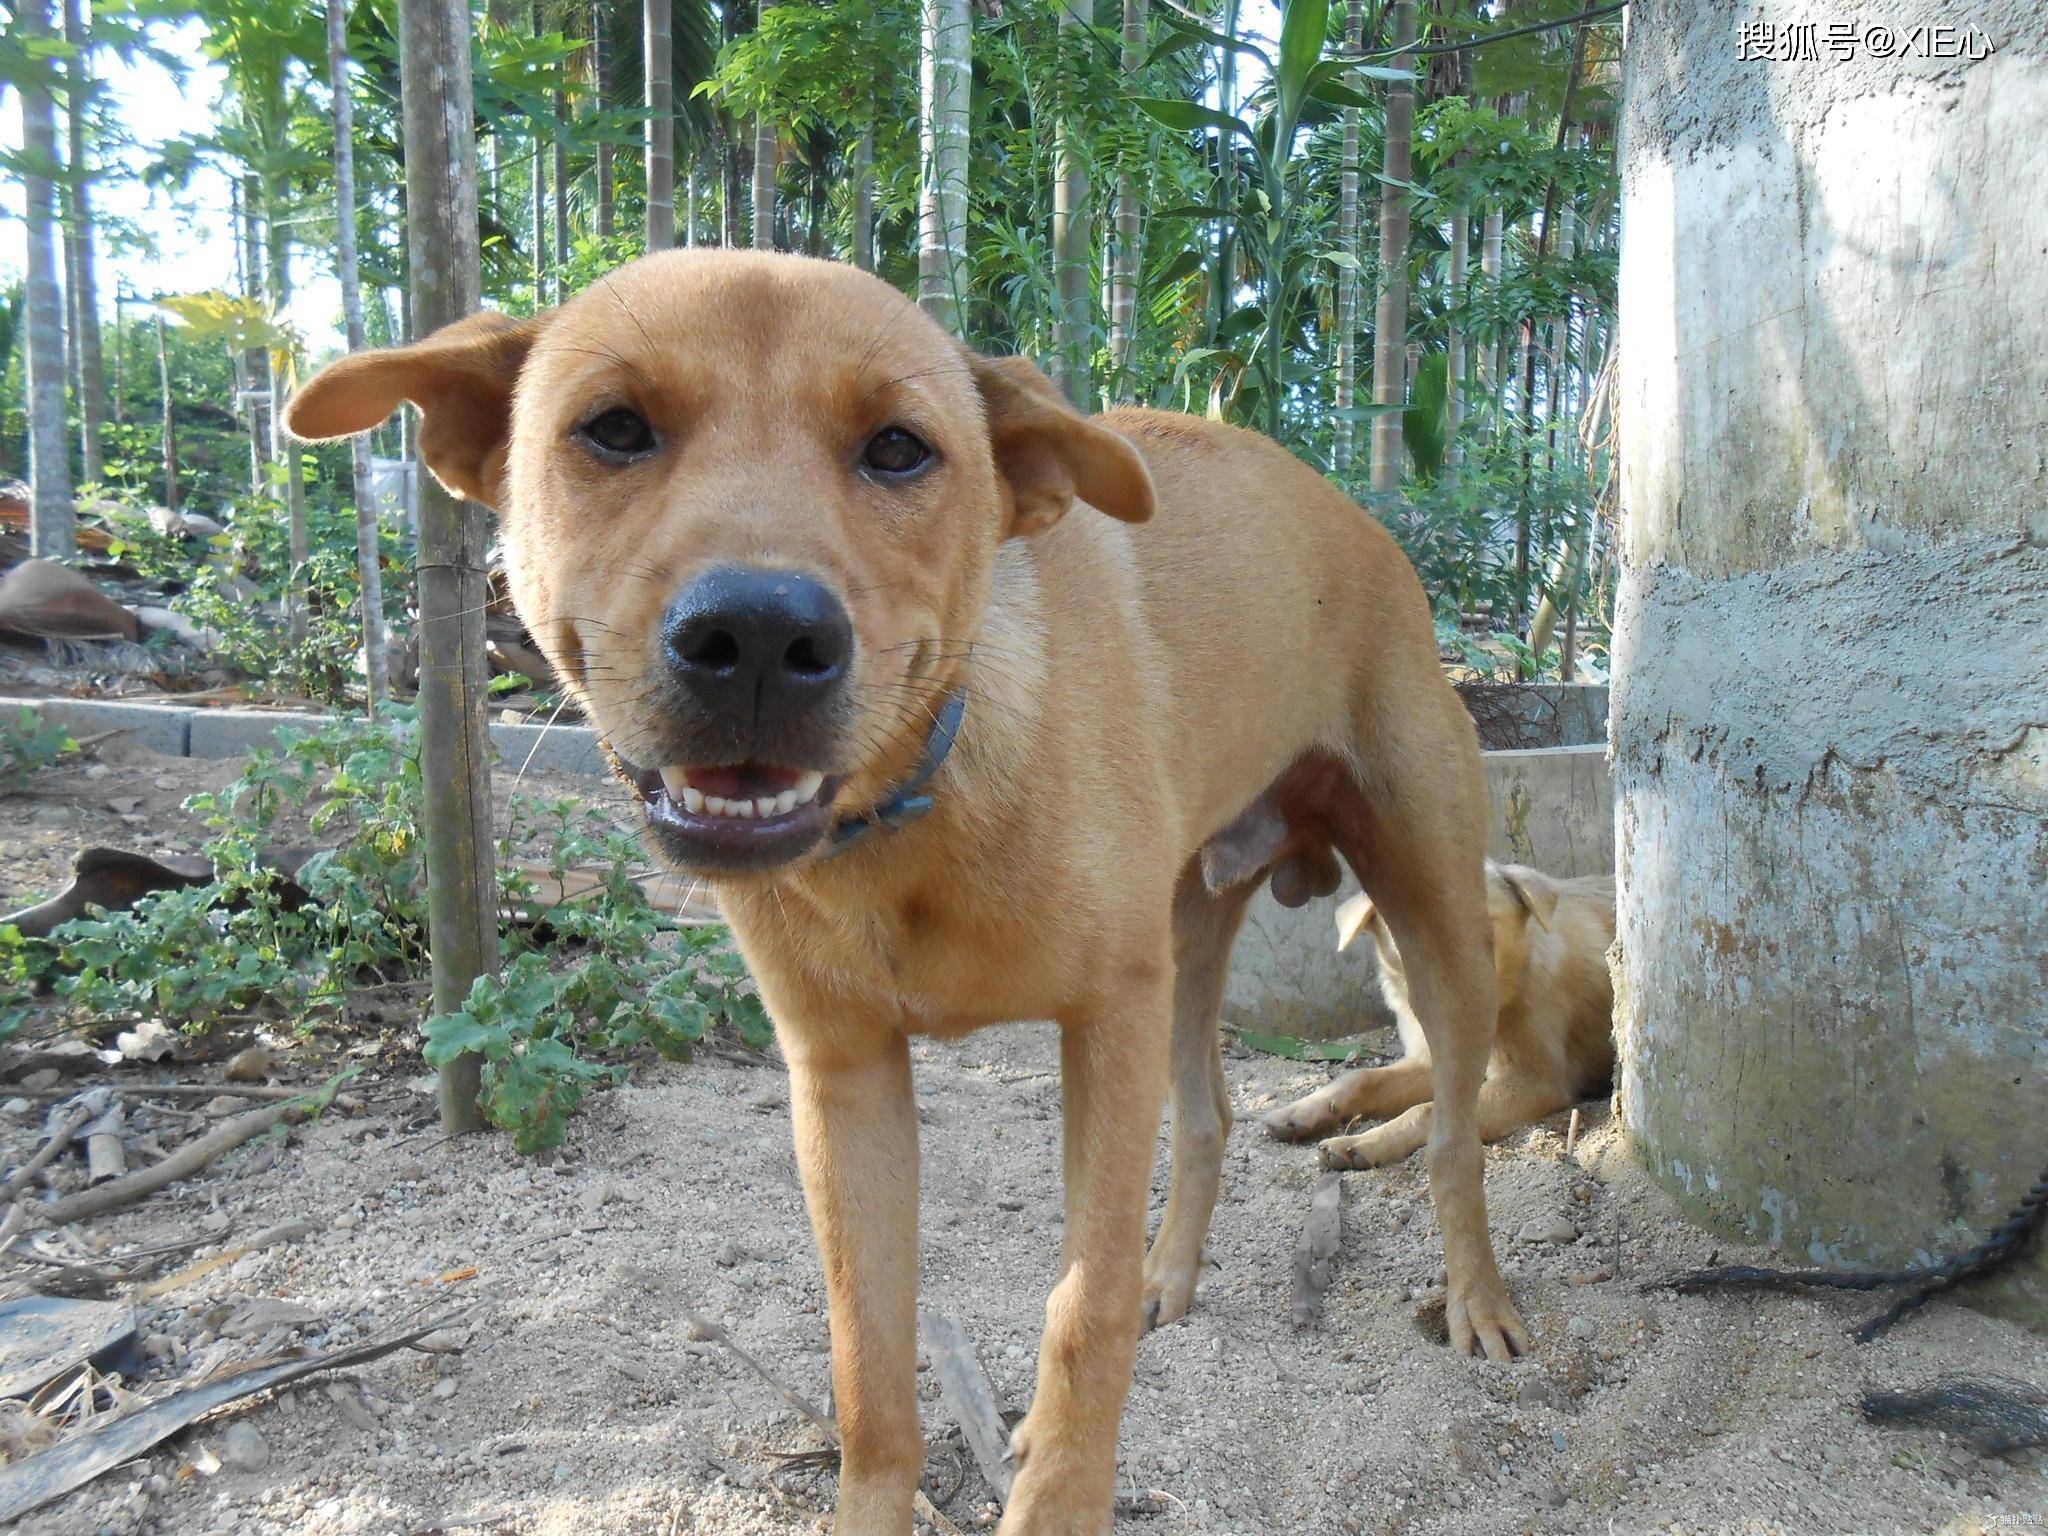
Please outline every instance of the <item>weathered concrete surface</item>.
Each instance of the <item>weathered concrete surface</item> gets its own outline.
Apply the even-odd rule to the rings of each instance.
[[[309,712],[189,708],[168,704],[141,704],[122,701],[28,698],[0,700],[0,710],[11,714],[24,706],[64,725],[75,737],[120,730],[132,741],[166,755],[216,759],[244,756],[256,748],[271,746],[280,730],[310,734],[333,722],[334,716]],[[593,731],[583,727],[496,722],[490,728],[500,763],[513,770],[597,775],[606,771]]]
[[[1338,897],[1296,909],[1284,908],[1263,891],[1254,899],[1234,950],[1223,1010],[1224,1019],[1263,1032],[1329,1040],[1392,1024],[1380,995],[1371,947],[1360,943],[1341,955],[1334,949],[1336,905],[1359,889],[1348,871]],[[1485,763],[1491,802],[1489,853],[1495,858],[1527,863],[1562,876],[1608,872],[1614,868],[1613,797],[1603,745],[1485,753]]]
[[[1624,90],[1621,387],[1623,531],[1613,716],[1621,891],[1617,1009],[1623,1114],[1650,1168],[1708,1216],[1820,1262],[1895,1263],[1978,1241],[2048,1162],[2048,404],[2048,206],[2032,193],[2048,99],[2048,9],[2031,0],[1949,6],[1937,21],[1993,42],[1989,59],[1907,57],[1740,63],[1737,23],[1827,21],[1833,13],[1782,0],[1734,11],[1708,0],[1641,0],[1631,14]],[[2048,1322],[2048,1267],[2038,1258],[1997,1300],[2038,1325]],[[1845,7],[1856,24],[1909,20]]]

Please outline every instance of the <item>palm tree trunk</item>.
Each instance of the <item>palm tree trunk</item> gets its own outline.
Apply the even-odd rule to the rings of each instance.
[[[259,497],[269,491],[270,441],[256,396],[267,394],[269,386],[268,354],[261,348],[250,348],[241,354],[247,428],[251,449],[251,491]],[[235,185],[235,216],[239,234],[240,275],[244,294],[253,301],[261,303],[261,245],[256,213],[259,195],[255,176],[243,176]]]
[[[171,511],[178,511],[180,504],[177,470],[178,455],[174,408],[169,369],[165,323],[162,311],[158,309],[155,316],[158,370],[161,398],[161,443],[164,483],[164,506]]]
[[[948,329],[959,330],[965,313],[969,126],[972,31],[971,0],[921,0],[921,94],[920,155],[922,178],[919,211],[919,306]]]
[[[1480,344],[1479,356],[1482,385],[1489,401],[1492,427],[1497,433],[1504,417],[1505,363],[1505,334],[1497,324],[1490,338]],[[1503,214],[1499,206],[1487,208],[1483,218],[1481,245],[1481,274],[1484,286],[1490,296],[1497,292],[1502,272],[1503,238]]]
[[[645,103],[648,115],[645,126],[646,194],[646,250],[651,253],[670,249],[675,245],[673,63],[673,0],[643,0],[643,34],[645,69]]]
[[[602,113],[609,109],[611,86],[610,29],[612,25],[610,7],[602,0],[592,0],[589,7],[590,63],[595,111]],[[599,241],[610,241],[615,231],[612,146],[607,139],[601,139],[594,148],[594,232]]]
[[[105,409],[101,328],[98,307],[95,237],[85,145],[85,118],[92,87],[87,37],[79,0],[63,0],[63,35],[73,51],[67,68],[67,182],[69,206],[64,230],[77,378],[77,395],[81,426],[81,478],[95,484],[102,479],[102,433]]]
[[[1358,277],[1356,267],[1339,265],[1337,281],[1335,360],[1335,438],[1332,457],[1333,468],[1342,471],[1351,465],[1355,435],[1356,366]],[[1360,122],[1358,108],[1344,109],[1337,249],[1355,261],[1358,255],[1358,215],[1360,175]],[[1362,50],[1363,0],[1347,0],[1344,36],[1347,54]],[[1353,72],[1346,81],[1356,90],[1360,77]]]
[[[1467,338],[1462,309],[1465,299],[1470,231],[1470,213],[1462,204],[1452,213],[1449,258],[1450,315],[1447,340],[1446,462],[1451,478],[1456,479],[1463,457],[1460,429],[1465,411],[1467,352]]]
[[[304,582],[305,567],[310,553],[302,458],[285,425],[287,368],[274,365],[271,370],[269,437],[274,458],[283,465],[283,491],[287,513],[288,555],[292,567],[285,592],[289,634],[294,644],[305,641],[309,628]],[[283,192],[275,178],[266,178],[264,189],[264,218],[267,266],[266,289],[271,313],[281,321],[291,299],[288,237]]]
[[[854,265],[864,271],[873,271],[875,266],[874,235],[874,196],[875,186],[873,129],[865,126],[856,141],[853,164],[854,177],[851,239],[851,255]]]
[[[484,627],[488,518],[484,508],[459,501],[436,484],[422,483],[420,495],[420,704],[434,1009],[443,1015],[459,1011],[475,977],[495,969],[498,950],[489,741],[484,705],[488,672]],[[421,336],[470,314],[480,302],[480,260],[474,155],[468,0],[399,0],[399,23],[407,199],[412,328]],[[443,1127],[452,1133],[480,1129],[478,1057],[465,1055],[441,1070],[439,1094]]]
[[[1136,381],[1132,372],[1135,349],[1136,312],[1141,261],[1142,214],[1138,178],[1128,165],[1120,169],[1116,185],[1115,233],[1109,296],[1110,335],[1109,344],[1113,395],[1120,402],[1133,400]],[[1127,89],[1135,89],[1135,78],[1145,59],[1149,0],[1123,0],[1123,43],[1122,62]]]
[[[327,0],[327,40],[329,77],[333,100],[336,196],[336,267],[341,290],[348,350],[362,351],[367,341],[358,263],[352,102],[346,29],[348,0]],[[380,521],[371,489],[371,442],[366,433],[351,438],[353,498],[362,617],[367,707],[372,716],[378,713],[389,691],[381,577]]]
[[[1405,357],[1408,296],[1406,275],[1409,235],[1409,206],[1405,185],[1412,178],[1413,81],[1393,81],[1388,84],[1381,198],[1378,302],[1375,315],[1374,400],[1382,408],[1405,403]],[[1397,491],[1401,479],[1403,448],[1401,415],[1397,410],[1382,409],[1372,422],[1371,487],[1377,493]],[[1392,0],[1391,45],[1396,51],[1393,67],[1413,70],[1416,57],[1411,53],[1416,33],[1416,0]]]
[[[1076,103],[1063,102],[1055,126],[1051,241],[1055,298],[1052,348],[1055,380],[1080,409],[1088,410],[1091,391],[1087,363],[1091,310],[1090,254],[1092,249],[1090,180],[1085,158],[1078,146],[1080,133]],[[1063,57],[1078,45],[1073,36],[1093,23],[1094,0],[1064,0],[1059,9],[1058,23]]]
[[[754,148],[752,174],[752,247],[761,250],[775,250],[776,186],[779,146],[774,126],[766,113],[756,115],[754,130]]]
[[[31,547],[38,558],[68,560],[76,554],[76,516],[66,437],[64,297],[59,283],[54,174],[58,168],[54,106],[47,84],[33,72],[26,72],[18,87],[22,119],[27,256],[25,304],[26,366],[32,504]],[[51,36],[50,0],[20,0],[15,9],[17,35],[25,46]]]
[[[552,144],[552,176],[554,248],[554,299],[559,305],[566,297],[565,288],[571,244],[567,130],[568,124],[568,107],[566,93],[556,92],[553,101],[554,126]]]

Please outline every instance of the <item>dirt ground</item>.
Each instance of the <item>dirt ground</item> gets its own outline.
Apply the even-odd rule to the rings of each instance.
[[[460,1352],[408,1352],[249,1400],[19,1523],[24,1536],[82,1533],[745,1533],[822,1532],[831,1510],[831,1474],[788,1454],[819,1448],[820,1434],[685,1314],[710,1318],[790,1389],[830,1402],[824,1288],[800,1201],[780,1066],[735,1053],[649,1067],[585,1107],[558,1156],[522,1160],[502,1136],[445,1141],[403,1022],[285,1058],[282,1077],[313,1080],[344,1056],[366,1066],[358,1107],[229,1154],[201,1176],[121,1213],[37,1241],[51,1256],[108,1257],[203,1233],[197,1261],[292,1220],[311,1228],[139,1303],[148,1369],[126,1384],[155,1391],[291,1342],[331,1349],[458,1306],[480,1309],[438,1341]],[[1989,1371],[2048,1385],[2048,1340],[1944,1301],[1867,1347],[1847,1337],[1867,1299],[1683,1298],[1642,1285],[1673,1268],[1769,1258],[1691,1227],[1633,1164],[1600,1105],[1570,1155],[1560,1117],[1491,1150],[1491,1221],[1511,1286],[1539,1341],[1533,1358],[1505,1366],[1456,1358],[1428,1332],[1442,1253],[1420,1163],[1345,1176],[1342,1247],[1322,1323],[1300,1332],[1289,1321],[1291,1253],[1317,1172],[1312,1151],[1268,1142],[1255,1117],[1331,1070],[1235,1052],[1227,1064],[1237,1113],[1203,1286],[1191,1316],[1144,1339],[1119,1451],[1123,1482],[1149,1509],[1119,1519],[1120,1533],[1313,1533],[2032,1533],[2048,1528],[2048,1473],[2039,1454],[1992,1462],[1935,1433],[1870,1427],[1857,1412],[1865,1388],[1913,1386],[1950,1371]],[[1020,1026],[916,1051],[923,1139],[921,1299],[965,1327],[1009,1410],[1027,1404],[1060,1227],[1057,1050],[1048,1026]],[[0,797],[0,904],[54,889],[80,841],[196,848],[171,805],[234,768],[135,757],[42,775],[32,796]],[[994,1508],[921,1361],[932,1497],[964,1529],[992,1525]],[[16,1166],[40,1137],[45,1105],[0,1084],[0,1162]],[[165,1145],[219,1108],[163,1119]],[[37,1266],[4,1260],[0,1285],[14,1290]]]

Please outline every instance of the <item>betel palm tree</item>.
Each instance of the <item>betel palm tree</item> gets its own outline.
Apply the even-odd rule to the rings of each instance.
[[[106,408],[97,276],[97,256],[88,161],[86,123],[94,86],[91,71],[92,44],[79,0],[62,0],[63,34],[70,53],[65,72],[67,148],[64,238],[81,439],[81,476],[88,483],[102,479],[102,429]]]
[[[15,9],[15,45],[6,61],[17,81],[23,125],[22,171],[27,232],[26,319],[30,462],[33,502],[30,546],[38,558],[67,559],[76,554],[76,517],[66,438],[64,338],[64,299],[59,281],[55,197],[57,171],[56,130],[49,64],[52,23],[50,0],[20,0]]]

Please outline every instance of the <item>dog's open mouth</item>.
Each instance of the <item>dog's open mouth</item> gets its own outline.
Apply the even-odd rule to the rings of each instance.
[[[716,870],[761,870],[787,861],[809,850],[829,828],[829,807],[840,781],[816,769],[753,761],[718,765],[674,765],[646,769],[618,759],[618,767],[641,797],[646,825],[664,851],[683,865]]]

